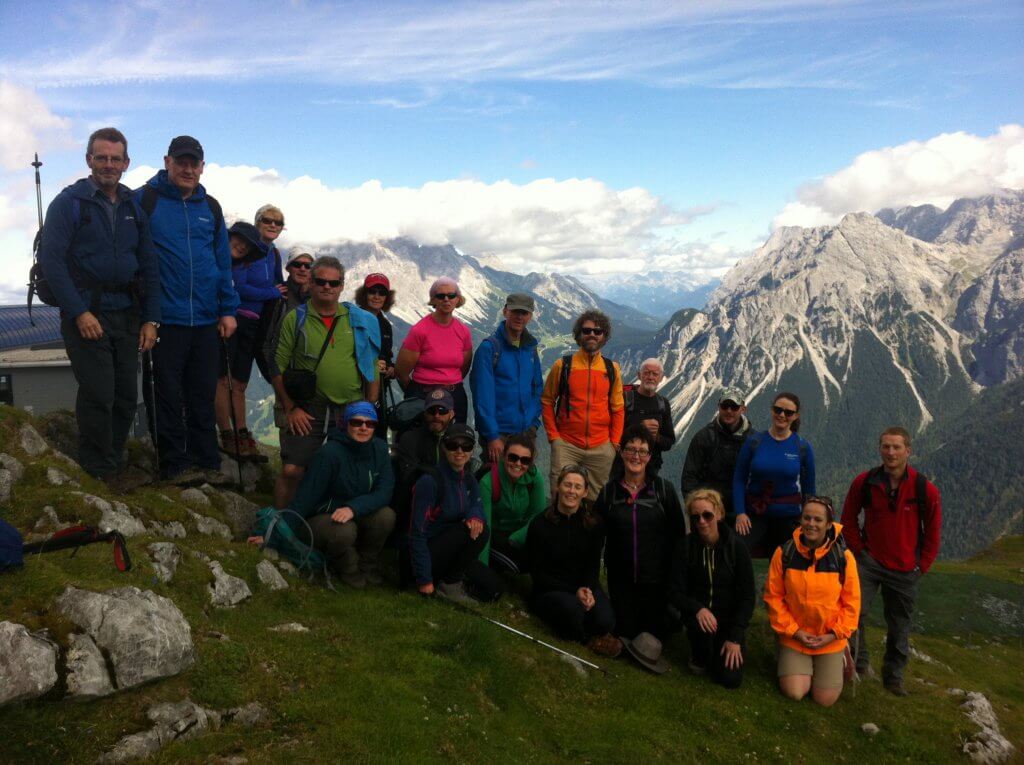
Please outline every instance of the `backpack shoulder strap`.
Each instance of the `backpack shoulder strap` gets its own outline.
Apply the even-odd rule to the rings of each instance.
[[[572,362],[572,354],[566,354],[561,357],[561,366],[558,393],[555,409],[556,414],[562,409],[567,416],[569,412],[569,378]]]
[[[845,553],[847,548],[844,537],[840,534],[830,548],[830,552],[835,558],[836,568],[839,574],[840,586],[845,585],[847,560]]]
[[[609,386],[608,389],[609,410],[611,405],[611,399],[616,377],[614,362],[606,357],[602,356],[604,363]]]
[[[496,371],[501,355],[502,351],[500,343],[492,336],[488,336],[483,340],[481,344],[486,343],[491,346],[492,356],[491,367],[492,365],[492,372]]]
[[[207,193],[206,200],[209,208],[214,219],[214,231],[215,237],[219,230],[224,224],[224,218],[222,209],[220,203],[212,196]]]
[[[627,415],[631,415],[635,404],[635,393],[632,387],[631,387],[623,391],[624,405],[624,409]]]
[[[782,564],[783,574],[792,564],[792,560],[796,553],[796,546],[794,540],[790,537],[782,546]]]
[[[492,506],[496,505],[500,499],[501,493],[501,486],[498,465],[496,462],[492,462],[490,467],[491,487],[491,496]]]
[[[152,217],[157,205],[159,194],[158,190],[153,186],[146,184],[143,188],[141,201],[140,205],[142,209],[148,217]]]

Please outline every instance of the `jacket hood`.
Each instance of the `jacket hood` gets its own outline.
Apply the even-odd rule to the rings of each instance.
[[[247,264],[257,262],[266,258],[269,252],[268,246],[261,241],[258,231],[254,225],[243,221],[239,221],[231,225],[228,231],[229,237],[234,236],[240,237],[250,245],[250,252],[239,261],[233,261],[233,265]]]
[[[78,179],[75,183],[65,187],[64,191],[79,199],[91,199],[94,195],[96,187],[89,177]],[[119,200],[132,195],[132,190],[123,184],[119,183],[117,189],[117,195]]]
[[[831,528],[827,529],[825,541],[813,551],[803,543],[801,529],[798,527],[794,530],[792,535],[798,550],[805,557],[817,560],[825,556],[831,548],[840,539],[843,526],[838,522],[833,522]]]
[[[495,338],[509,348],[514,348],[508,339],[506,332],[506,323],[503,319],[499,324],[494,334]],[[538,340],[529,332],[528,328],[524,328],[520,342],[519,348],[530,348],[538,345]]]
[[[154,187],[163,196],[179,200],[181,199],[181,191],[174,184],[170,182],[168,174],[166,170],[159,170],[152,178],[147,181],[146,185]],[[189,201],[199,201],[205,199],[206,195],[205,187],[200,183],[189,198]]]
[[[718,414],[716,412],[711,424],[718,430],[724,434],[736,438],[745,437],[752,429],[751,423],[745,415],[741,415],[741,422],[739,428],[734,432],[730,431],[723,426],[719,420]]]
[[[345,429],[340,427],[331,429],[326,440],[338,444],[346,449],[359,452],[372,450],[374,446],[374,437],[366,442],[358,442],[351,438]]]

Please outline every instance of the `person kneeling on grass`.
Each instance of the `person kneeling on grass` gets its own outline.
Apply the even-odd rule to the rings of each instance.
[[[506,436],[502,457],[479,480],[485,518],[491,533],[490,541],[481,554],[479,561],[497,571],[505,571],[515,575],[529,572],[525,559],[524,546],[530,521],[545,510],[548,503],[542,474],[534,463],[535,443],[532,437],[525,433]]]
[[[678,541],[673,558],[670,602],[681,612],[686,629],[690,648],[690,669],[699,675],[708,672],[716,683],[728,688],[738,688],[742,682],[744,637],[755,605],[755,586],[751,559],[745,544],[740,541],[725,520],[725,507],[721,496],[716,490],[700,488],[686,496],[685,506],[690,519],[690,534]]]
[[[601,655],[613,657],[621,653],[622,643],[611,634],[615,625],[615,612],[600,585],[599,575],[601,555],[605,534],[603,521],[585,505],[589,484],[586,468],[569,464],[560,470],[557,478],[553,503],[546,511],[531,521],[526,540],[526,554],[533,585],[529,608],[564,637],[587,643],[593,651]]]
[[[306,519],[313,536],[311,545],[326,556],[330,565],[344,583],[355,588],[381,584],[383,580],[379,569],[379,553],[395,524],[395,512],[388,506],[395,483],[386,443],[374,436],[377,419],[376,408],[366,400],[347,404],[343,416],[343,428],[332,429],[325,444],[316,451],[289,508]],[[309,544],[307,526],[289,513],[286,518],[298,536]]]
[[[826,707],[834,704],[842,692],[848,639],[857,629],[861,598],[856,560],[842,541],[840,524],[834,522],[834,511],[830,498],[810,496],[804,502],[798,528],[793,533],[792,538],[776,550],[771,560],[764,599],[768,607],[770,624],[778,636],[780,645],[778,664],[779,685],[784,695],[799,701],[810,692],[814,701]]]
[[[467,466],[476,443],[474,432],[463,424],[455,423],[448,428],[441,442],[443,460],[437,467],[427,469],[414,485],[412,500],[412,514],[407,542],[409,555],[410,575],[420,593],[425,596],[437,594],[459,603],[472,603],[464,583],[468,572],[482,551],[488,539],[478,484]],[[500,593],[480,592],[481,599],[495,599]]]

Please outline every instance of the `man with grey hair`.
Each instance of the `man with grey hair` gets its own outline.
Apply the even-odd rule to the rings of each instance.
[[[656,392],[664,377],[664,367],[657,358],[648,358],[642,362],[638,375],[639,384],[624,389],[625,419],[625,428],[635,425],[643,425],[651,434],[655,443],[655,448],[652,452],[648,470],[654,474],[659,471],[663,463],[662,453],[670,449],[676,442],[670,404],[666,398]]]
[[[377,363],[380,346],[379,326],[375,316],[351,303],[338,301],[344,285],[344,268],[335,256],[320,256],[311,265],[311,298],[287,313],[281,323],[275,357],[276,368],[281,371],[271,379],[276,394],[275,421],[280,430],[282,471],[275,485],[275,507],[288,507],[308,464],[347,403],[361,400],[376,401],[379,390]]]

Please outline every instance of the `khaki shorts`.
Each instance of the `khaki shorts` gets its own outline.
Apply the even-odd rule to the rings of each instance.
[[[835,690],[843,688],[843,658],[844,654],[842,650],[832,653],[812,655],[801,653],[787,646],[780,646],[777,676],[803,675],[812,677],[812,687],[822,689],[831,689]]]
[[[282,407],[275,406],[274,416],[279,432],[280,455],[282,463],[306,468],[313,456],[325,441],[329,429],[334,423],[335,418],[343,411],[344,405],[328,405],[317,403],[310,403],[302,407],[313,417],[310,434],[304,436],[291,433]]]

